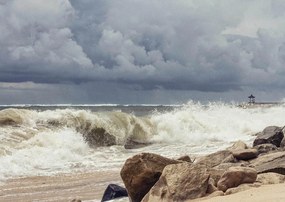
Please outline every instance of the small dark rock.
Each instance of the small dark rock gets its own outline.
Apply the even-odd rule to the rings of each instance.
[[[102,199],[101,202],[107,201],[117,198],[123,197],[127,197],[128,195],[127,190],[124,188],[118,185],[114,184],[109,184],[105,191]]]

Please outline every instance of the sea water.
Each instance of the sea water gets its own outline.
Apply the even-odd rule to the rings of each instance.
[[[24,176],[49,175],[64,173],[120,169],[127,158],[142,152],[153,152],[171,158],[177,158],[183,155],[189,155],[192,159],[227,147],[237,140],[241,140],[251,145],[255,135],[269,125],[284,126],[285,122],[283,116],[285,112],[285,106],[242,108],[235,104],[211,103],[204,105],[198,103],[190,102],[183,105],[164,106],[160,105],[36,105],[0,106],[0,181]],[[130,140],[134,142],[146,144],[146,146],[135,149],[125,149],[124,145]]]

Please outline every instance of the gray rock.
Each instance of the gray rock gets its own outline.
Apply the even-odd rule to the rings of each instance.
[[[284,135],[281,128],[276,126],[268,126],[270,127],[266,127],[256,138],[253,143],[253,146],[256,146],[261,144],[270,143],[279,147],[282,140],[284,136]]]
[[[272,153],[261,156],[258,158],[250,161],[251,165],[253,165],[257,171],[258,173],[262,173],[273,172],[285,175],[285,153],[284,151],[280,151],[278,152]]]
[[[254,147],[256,150],[257,148],[258,153],[261,154],[267,153],[272,151],[276,151],[278,149],[275,145],[268,143],[266,144],[261,144]]]

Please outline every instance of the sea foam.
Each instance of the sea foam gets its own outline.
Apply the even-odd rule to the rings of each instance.
[[[7,109],[0,111],[0,178],[5,179],[18,176],[41,175],[49,175],[61,172],[70,172],[81,170],[119,169],[127,158],[139,152],[152,152],[175,158],[184,154],[197,155],[209,153],[228,146],[238,140],[242,140],[249,144],[255,139],[253,135],[270,125],[283,126],[285,122],[282,117],[285,112],[285,106],[278,106],[267,108],[262,107],[244,109],[234,105],[219,103],[211,103],[207,105],[190,102],[189,103],[163,112],[157,112],[155,108],[145,116],[137,116],[132,113],[127,113],[116,111],[93,112],[87,109],[62,109],[38,111],[30,109]],[[127,151],[123,146],[129,139],[141,143],[151,143],[146,147]]]

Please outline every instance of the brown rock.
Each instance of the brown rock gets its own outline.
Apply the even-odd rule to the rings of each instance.
[[[176,160],[178,160],[188,162],[192,163],[192,162],[191,158],[187,155],[180,157]]]
[[[242,150],[235,150],[233,151],[233,155],[236,159],[241,160],[249,160],[257,157],[258,155],[258,151],[255,149],[244,149]]]
[[[217,185],[214,179],[210,177],[208,183],[208,187],[206,192],[207,194],[211,194],[217,191],[219,191],[217,187]]]
[[[243,142],[239,140],[240,141],[235,142],[232,146],[227,149],[231,151],[239,150],[248,149],[248,146]]]
[[[254,166],[258,173],[262,173],[273,172],[285,175],[285,152],[283,151],[278,151],[280,152],[271,153],[261,156],[260,157],[250,161],[250,163]]]
[[[151,188],[158,180],[165,166],[172,164],[180,163],[180,161],[175,160],[166,158],[156,154],[147,153],[143,153],[134,156],[126,160],[126,161],[121,171],[121,176],[127,190],[130,198],[132,202],[138,202],[142,200],[142,199],[148,192]]]
[[[157,182],[151,189],[149,193],[144,197],[143,202],[151,202],[156,201],[154,202],[171,201],[183,201],[191,199],[199,198],[205,196],[208,186],[209,174],[206,167],[204,166],[187,163],[183,163],[179,164],[171,165],[166,166],[160,178]]]
[[[284,136],[284,135],[281,128],[276,126],[268,126],[270,127],[266,127],[260,134],[259,133],[253,143],[253,146],[259,145],[261,144],[270,143],[279,147],[282,140]]]
[[[272,151],[276,151],[278,149],[275,145],[268,143],[266,144],[261,144],[254,147],[256,150],[257,148],[257,150],[259,154],[268,153]]]
[[[258,174],[256,182],[258,182],[262,184],[275,184],[284,183],[285,181],[285,175],[280,174],[276,173],[274,173],[268,172],[270,173],[266,173]]]
[[[230,167],[223,175],[219,181],[217,185],[219,190],[225,191],[230,188],[239,186],[240,184],[247,183],[254,183],[257,177],[257,173],[255,169],[247,167]]]
[[[231,188],[229,188],[224,194],[224,195],[228,195],[236,193],[247,190],[254,187],[259,187],[262,185],[256,184],[242,184],[237,187]]]
[[[226,150],[222,150],[206,156],[204,157],[203,157],[197,161],[197,164],[204,165],[208,167],[209,168],[215,167],[216,166],[220,164],[227,158],[231,155],[233,154],[230,151]]]

